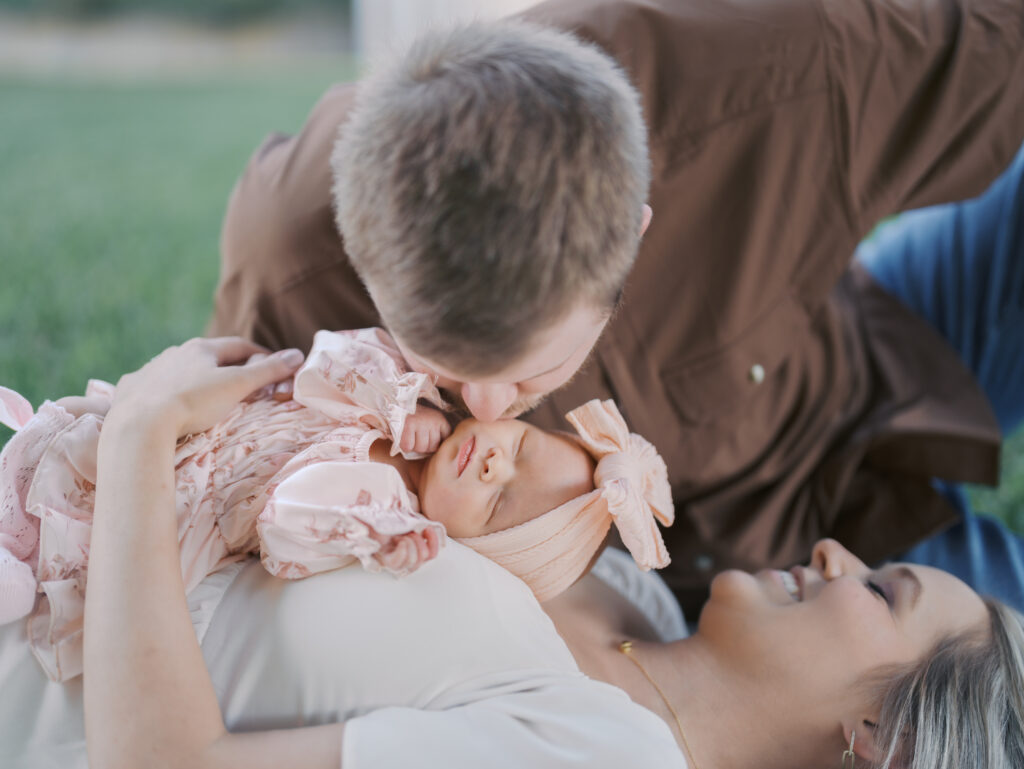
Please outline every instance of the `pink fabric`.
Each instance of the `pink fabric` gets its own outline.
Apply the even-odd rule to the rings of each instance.
[[[440,395],[428,377],[409,373],[399,352],[385,332],[372,330],[318,334],[309,358],[296,376],[294,400],[281,403],[263,395],[241,404],[220,425],[180,441],[175,454],[178,528],[182,573],[187,592],[223,565],[259,551],[268,570],[283,577],[301,577],[358,560],[367,567],[405,575],[436,554],[443,541],[444,527],[419,515],[417,502],[393,467],[369,461],[369,447],[378,439],[398,436],[420,397],[440,403]],[[59,405],[47,402],[27,421],[17,398],[6,397],[7,408],[22,425],[0,456],[0,618],[17,619],[35,606],[28,623],[29,638],[39,662],[53,680],[65,681],[81,673],[81,632],[101,418],[91,414],[76,419]],[[112,398],[113,386],[91,381],[87,395]],[[23,569],[3,567],[12,559],[35,570],[28,594]]]
[[[654,447],[639,435],[631,434],[613,401],[595,399],[567,414],[567,419],[577,431],[580,442],[597,461],[595,472],[595,489],[519,526],[479,537],[460,539],[463,543],[498,563],[524,580],[540,601],[548,600],[568,588],[584,573],[614,522],[624,544],[642,569],[666,567],[670,560],[657,524],[668,526],[674,522],[674,511],[666,466]]]
[[[30,403],[18,393],[8,388],[0,386],[0,422],[16,431],[24,427],[33,416],[33,410]]]

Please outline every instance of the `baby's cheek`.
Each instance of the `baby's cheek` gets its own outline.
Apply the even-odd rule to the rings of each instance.
[[[463,537],[476,536],[471,527],[471,516],[465,515],[465,504],[460,504],[458,499],[449,495],[429,493],[420,496],[420,510],[423,515],[431,520],[444,525],[448,536],[455,537]]]
[[[485,533],[484,529],[478,522],[476,517],[464,509],[449,509],[441,521],[444,525],[449,536],[456,538],[467,538],[479,536]]]

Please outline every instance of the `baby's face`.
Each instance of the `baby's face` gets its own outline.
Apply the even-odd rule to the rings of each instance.
[[[461,422],[430,458],[420,481],[419,498],[424,515],[445,525],[449,536],[460,538],[473,537],[509,528],[525,522],[593,489],[594,462],[583,449],[568,437],[544,431],[516,419],[486,423],[468,419]]]

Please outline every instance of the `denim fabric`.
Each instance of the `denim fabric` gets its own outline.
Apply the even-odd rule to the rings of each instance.
[[[1004,435],[1012,433],[1024,419],[1024,146],[1010,166],[980,198],[908,212],[882,228],[875,238],[861,245],[856,255],[881,285],[932,324],[958,352],[987,394]],[[936,480],[935,485],[962,513],[962,522],[914,547],[898,559],[939,567],[958,575],[982,594],[994,596],[1024,611],[1024,540],[994,519],[972,511],[960,486]]]

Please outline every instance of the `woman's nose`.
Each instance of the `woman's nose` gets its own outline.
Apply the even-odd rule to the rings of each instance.
[[[498,383],[464,383],[461,389],[461,394],[466,406],[474,417],[483,422],[492,422],[500,418],[515,401],[517,396],[517,388],[514,384]]]
[[[481,469],[481,480],[491,483],[503,483],[507,481],[511,471],[511,464],[505,454],[500,447],[491,447],[485,454]]]
[[[854,575],[868,570],[866,565],[858,558],[837,541],[833,539],[824,539],[817,541],[812,550],[811,567],[819,571],[826,580],[831,580],[844,575]]]

